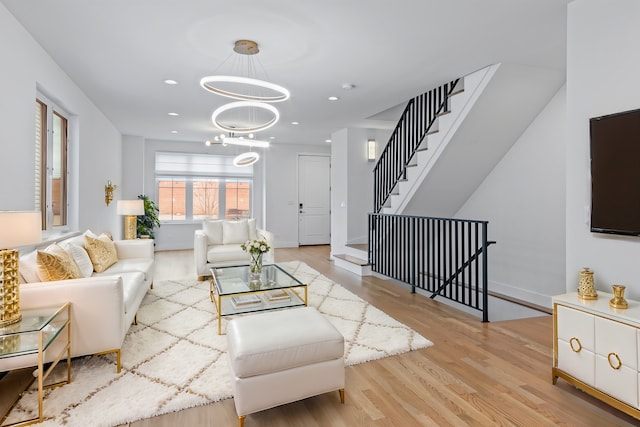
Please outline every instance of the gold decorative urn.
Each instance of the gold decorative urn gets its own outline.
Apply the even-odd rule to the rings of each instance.
[[[580,271],[579,278],[578,294],[579,298],[587,300],[592,300],[597,299],[597,292],[595,288],[593,275],[594,273],[590,269],[585,267]]]
[[[609,303],[610,307],[618,309],[628,309],[628,304],[624,297],[625,287],[624,285],[612,285],[614,296]]]

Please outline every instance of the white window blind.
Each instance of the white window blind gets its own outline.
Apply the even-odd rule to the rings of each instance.
[[[233,156],[227,156],[186,153],[156,152],[155,161],[155,171],[157,176],[183,176],[236,177],[253,177],[253,166],[243,167],[237,167],[233,165]]]
[[[35,187],[35,211],[42,211],[41,201],[42,195],[42,149],[43,133],[42,135],[43,123],[42,104],[36,100],[35,105],[35,167],[34,171]]]

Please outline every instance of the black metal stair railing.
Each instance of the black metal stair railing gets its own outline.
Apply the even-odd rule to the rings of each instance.
[[[460,79],[457,79],[431,90],[410,100],[388,141],[374,169],[374,212],[379,212],[385,204],[398,182],[406,178],[407,168],[416,154],[424,139],[430,131],[438,115],[449,110],[449,98]]]
[[[488,221],[484,221],[399,215],[375,214],[369,214],[369,261],[372,271],[411,285],[413,293],[420,289],[430,293],[432,298],[440,296],[472,308],[482,312],[483,322],[488,322],[488,247],[495,242],[487,240]]]

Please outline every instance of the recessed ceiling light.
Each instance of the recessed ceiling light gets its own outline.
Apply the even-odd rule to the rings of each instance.
[[[355,86],[355,85],[350,83],[345,83],[342,85],[342,89],[346,90],[350,90],[356,87]]]
[[[326,143],[330,143],[333,141],[330,139],[326,139],[325,141]]]
[[[340,99],[339,97],[335,96],[332,96],[328,97],[328,100],[331,101],[336,101]]]
[[[171,112],[169,112],[168,115],[171,116],[179,116],[179,113]]]
[[[165,84],[171,85],[175,85],[179,83],[178,82],[172,79],[167,79],[163,81]]]
[[[270,136],[269,139],[271,140],[275,139],[275,136]]]
[[[291,124],[294,125],[299,125],[299,122],[295,121],[292,121]]]
[[[179,132],[176,130],[172,130],[171,132],[172,134],[176,134]]]

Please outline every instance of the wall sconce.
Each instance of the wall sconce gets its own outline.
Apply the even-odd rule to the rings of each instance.
[[[137,223],[137,216],[144,215],[144,201],[140,199],[136,200],[117,200],[117,214],[125,216],[124,220],[125,240],[136,239]]]
[[[374,139],[369,139],[367,142],[367,157],[368,161],[372,161],[376,160],[376,140]]]
[[[109,180],[105,186],[105,203],[108,207],[109,205],[113,199],[113,192],[117,189],[117,185],[112,185],[111,181]]]

